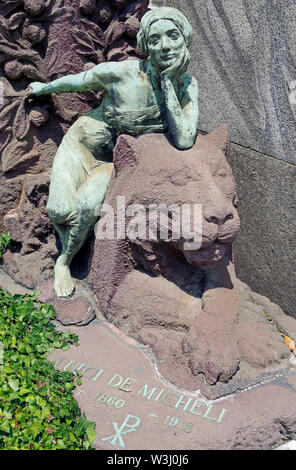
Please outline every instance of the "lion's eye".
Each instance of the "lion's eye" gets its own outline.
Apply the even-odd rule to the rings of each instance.
[[[237,208],[238,206],[238,199],[236,194],[233,198],[232,202],[234,207]]]
[[[227,172],[225,168],[222,168],[218,170],[217,175],[223,177],[225,177],[227,174]]]

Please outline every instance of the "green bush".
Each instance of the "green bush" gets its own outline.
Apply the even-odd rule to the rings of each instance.
[[[71,344],[77,344],[78,337],[69,332],[63,333],[57,331],[52,321],[57,316],[52,306],[40,302],[35,295],[14,295],[0,289],[0,449],[18,450],[23,449],[39,450],[44,449],[72,449],[78,450],[92,449],[92,443],[95,437],[95,423],[88,422],[82,415],[77,402],[74,398],[72,393],[77,384],[81,384],[79,377],[71,372],[62,372],[55,369],[53,364],[45,357],[56,348],[69,349]]]
[[[5,250],[9,245],[11,241],[11,236],[9,232],[7,233],[4,232],[0,237],[0,260]]]

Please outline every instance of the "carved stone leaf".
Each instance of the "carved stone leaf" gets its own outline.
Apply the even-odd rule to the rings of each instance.
[[[9,58],[10,57],[6,54],[1,54],[0,57],[0,64]]]
[[[9,28],[10,30],[14,30],[18,28],[22,22],[26,19],[26,15],[24,13],[20,12],[18,13],[16,13],[10,18],[9,23]]]
[[[9,32],[8,22],[4,17],[0,17],[0,32],[1,30],[1,29],[7,33]]]
[[[7,21],[2,17],[0,15],[0,39],[3,43],[3,40],[5,43],[9,41],[10,39],[9,34],[9,30]]]
[[[120,39],[123,34],[125,30],[125,24],[117,21],[114,21],[109,27],[106,31],[105,36],[106,34],[105,38],[106,44],[110,45],[114,43],[116,41]]]
[[[122,49],[115,48],[108,52],[107,57],[109,62],[110,61],[121,61],[125,60],[129,57],[127,53],[126,52],[121,50]]]
[[[85,26],[88,33],[91,37],[95,43],[99,44],[104,47],[106,43],[104,34],[102,30],[99,26],[92,22],[86,19],[81,19],[81,21],[84,25]]]
[[[127,52],[135,49],[128,44],[129,43],[121,39],[112,44],[112,48],[115,49],[119,49],[125,52]]]
[[[93,41],[91,37],[87,34],[85,32],[74,29],[72,32],[73,35],[78,44],[84,48],[84,52],[86,52],[88,49],[89,53],[90,53],[94,52],[95,48],[95,46]]]
[[[33,62],[36,65],[40,63],[41,62],[40,57],[38,53],[32,50],[26,49],[20,50],[15,48],[13,44],[6,45],[0,44],[0,52],[2,52],[13,58],[19,58]]]
[[[72,6],[68,4],[65,7],[65,1],[63,0],[51,0],[45,3],[45,11],[41,18],[40,17],[40,21],[46,21],[50,20],[57,19],[62,16],[65,19],[69,19],[69,17],[73,17],[74,15],[74,10]]]
[[[0,77],[0,83],[3,84],[4,88],[4,99],[7,95],[8,97],[17,96],[19,92],[15,92],[14,88],[13,88],[8,80],[4,77]]]
[[[8,144],[2,154],[2,169],[4,173],[11,171],[11,170],[15,165],[23,156],[24,155],[27,148],[27,143],[26,141],[20,142],[14,140],[9,144]]]
[[[90,58],[90,56],[96,57],[95,56],[95,52],[93,51],[89,51],[89,49],[83,49],[83,46],[79,45],[77,45],[73,47],[73,50],[79,54],[80,55],[85,56]]]
[[[25,100],[23,99],[20,103],[14,120],[13,127],[13,131],[15,136],[19,139],[23,139],[27,134],[29,130],[30,126],[30,122],[26,113],[25,106]]]
[[[0,3],[0,15],[2,15],[3,16],[8,14],[15,9],[15,8],[23,3],[23,0],[1,0]]]
[[[15,56],[18,52],[17,46],[16,44],[12,44],[7,41],[2,41],[1,39],[0,44],[0,52],[2,52],[8,56],[11,57],[11,56]]]
[[[50,47],[47,52],[49,56],[49,58],[47,62],[47,68],[49,76],[52,72],[53,74],[53,68],[56,64],[58,61],[59,54],[58,49],[56,43],[51,42]]]
[[[30,79],[41,81],[45,80],[45,76],[37,70],[37,68],[32,65],[25,65],[23,68],[23,75]]]
[[[9,168],[6,172],[17,171],[22,171],[25,169],[26,172],[28,172],[29,168],[33,167],[36,163],[39,160],[40,156],[39,152],[35,149],[34,149],[29,152],[24,152],[22,156],[12,164],[11,164]]]
[[[7,146],[11,138],[12,129],[11,126],[5,126],[4,129],[1,130],[1,139],[0,148],[0,152]]]
[[[65,6],[65,4],[64,0],[48,0],[45,4],[46,12],[46,16],[50,15],[53,11],[53,10],[58,9]]]
[[[73,17],[74,16],[74,12],[73,10],[66,7],[61,7],[63,8],[57,8],[53,9],[52,13],[46,16],[47,21],[49,19],[57,18],[62,16],[65,18]]]
[[[11,118],[11,112],[13,109],[13,108],[17,106],[18,102],[16,101],[15,101],[6,106],[1,112],[0,115],[0,131],[2,131],[2,129],[6,127],[9,122]]]

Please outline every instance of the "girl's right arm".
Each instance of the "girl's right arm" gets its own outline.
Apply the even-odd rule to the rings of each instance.
[[[113,80],[116,76],[117,63],[113,62],[102,63],[87,71],[76,74],[66,76],[55,80],[47,84],[39,82],[34,82],[29,85],[32,95],[41,95],[55,93],[89,91],[101,89],[108,89]]]

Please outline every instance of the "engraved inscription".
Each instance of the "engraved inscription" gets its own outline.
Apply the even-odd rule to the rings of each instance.
[[[105,372],[102,368],[94,366],[90,366],[83,362],[61,358],[56,363],[56,367],[63,370],[72,370],[74,373],[79,372],[83,377],[92,382],[100,382],[101,386],[109,387],[110,392],[99,390],[92,398],[98,406],[105,406],[111,409],[119,410],[129,405],[124,398],[132,396],[137,400],[144,400],[150,403],[158,403],[173,410],[184,412],[193,419],[194,415],[211,422],[221,424],[227,410],[190,395],[183,394],[179,391],[162,388],[152,387],[148,384],[138,384],[139,379],[124,376],[116,372],[112,374]],[[147,413],[146,417],[152,425],[164,426],[168,429],[180,430],[185,433],[190,433],[193,429],[193,422],[182,417],[176,416],[172,413],[159,416],[156,410],[151,410],[151,412]],[[132,414],[127,414],[125,419],[121,425],[116,422],[112,422],[115,433],[107,437],[102,438],[101,440],[115,446],[126,448],[122,435],[138,430],[141,423],[141,418]],[[87,393],[82,390],[77,390],[78,395]],[[122,393],[126,396],[122,399]]]
[[[113,406],[118,409],[119,408],[121,408],[125,406],[125,400],[121,399],[117,399],[117,397],[109,396],[108,394],[104,394],[100,392],[93,397],[93,399],[100,403],[104,403],[108,406]]]
[[[141,423],[141,419],[139,417],[127,414],[127,415],[120,427],[119,427],[118,423],[114,422],[112,422],[115,432],[116,433],[106,438],[102,438],[101,441],[110,441],[109,443],[114,446],[118,445],[119,447],[126,448],[126,446],[123,440],[122,435],[132,432],[138,431],[139,427]]]

